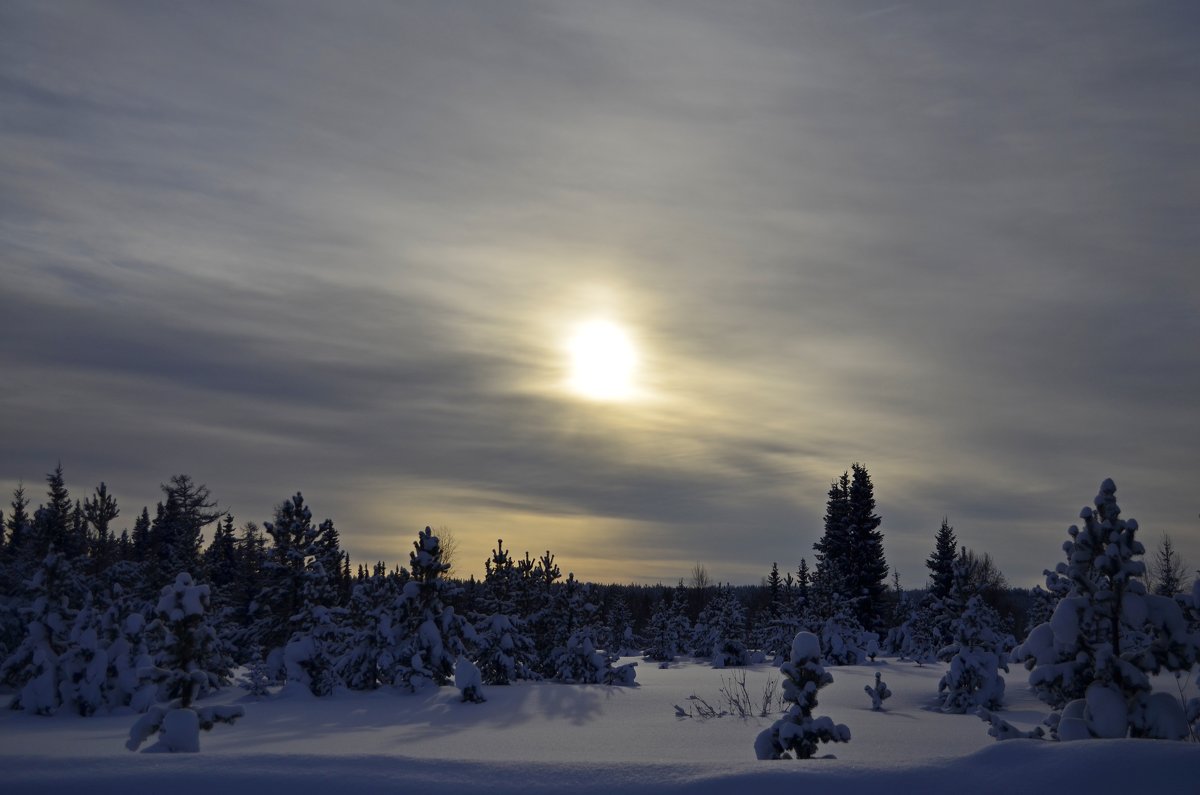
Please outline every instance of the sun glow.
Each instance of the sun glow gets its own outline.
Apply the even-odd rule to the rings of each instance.
[[[637,366],[636,350],[628,334],[617,324],[604,320],[592,320],[578,326],[567,343],[570,362],[569,388],[575,393],[594,400],[609,401],[629,400],[635,393],[634,378]]]

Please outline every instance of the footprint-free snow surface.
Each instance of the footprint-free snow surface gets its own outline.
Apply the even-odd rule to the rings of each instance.
[[[230,687],[205,703],[242,703],[247,714],[241,721],[202,733],[200,754],[134,754],[123,747],[136,715],[42,717],[10,710],[0,710],[0,791],[6,794],[155,793],[188,794],[380,792],[433,793],[725,793],[805,791],[852,795],[859,793],[983,794],[1194,792],[1200,785],[1200,743],[1122,740],[1057,743],[1032,740],[994,741],[978,717],[936,712],[935,693],[944,667],[882,659],[873,665],[830,667],[835,683],[821,690],[817,712],[851,728],[852,741],[823,748],[833,759],[756,761],[753,740],[774,718],[678,718],[676,706],[689,710],[693,693],[719,707],[721,685],[744,673],[747,691],[755,698],[779,671],[767,665],[721,671],[690,661],[663,669],[643,662],[634,688],[533,683],[485,688],[486,704],[462,704],[453,688],[406,694],[384,689],[373,693],[341,692],[323,700],[288,690],[256,700]],[[1020,728],[1033,728],[1048,711],[1025,688],[1025,672],[1016,668],[1008,678],[1009,707],[1001,715]],[[894,694],[877,713],[864,689],[878,670]]]

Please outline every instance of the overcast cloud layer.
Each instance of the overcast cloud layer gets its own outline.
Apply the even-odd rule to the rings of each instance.
[[[1200,564],[1200,134],[1200,13],[1194,3],[605,3],[4,3],[0,8],[0,265],[5,333],[0,336],[0,486],[42,494],[42,476],[61,458],[75,497],[106,480],[129,523],[173,473],[189,472],[241,521],[269,519],[273,506],[299,488],[319,515],[333,517],[354,560],[403,562],[419,527],[450,526],[459,542],[462,572],[477,571],[497,536],[517,551],[548,549],[583,579],[675,581],[701,560],[716,578],[746,583],[812,555],[829,481],[858,460],[873,474],[889,561],[917,587],[943,514],[966,545],[991,553],[1014,584],[1031,585],[1060,558],[1066,528],[1109,476],[1126,513],[1139,519],[1149,549],[1168,531],[1193,567]],[[583,401],[563,389],[563,342],[573,323],[598,315],[626,324],[641,350],[644,400],[626,404]]]

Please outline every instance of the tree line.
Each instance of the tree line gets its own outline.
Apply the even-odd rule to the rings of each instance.
[[[516,557],[498,539],[481,578],[453,578],[440,539],[429,527],[418,533],[406,565],[352,565],[332,520],[317,522],[300,492],[277,504],[270,522],[236,525],[203,485],[184,474],[171,477],[153,514],[144,507],[129,530],[114,532],[121,509],[103,482],[84,500],[71,500],[61,464],[46,476],[46,498],[35,510],[21,485],[0,518],[0,685],[14,689],[13,706],[48,713],[67,707],[85,715],[114,706],[142,710],[171,695],[154,667],[171,653],[167,620],[155,617],[157,608],[186,573],[189,588],[202,589],[212,638],[197,664],[203,688],[225,685],[238,665],[248,671],[244,684],[260,689],[285,681],[323,696],[338,687],[361,689],[448,684],[460,657],[478,665],[484,684],[501,685],[524,679],[627,685],[635,680],[634,666],[619,659],[634,655],[662,664],[686,655],[721,667],[787,659],[799,631],[815,636],[825,665],[856,664],[885,652],[918,663],[962,658],[942,685],[940,699],[948,711],[996,707],[1004,695],[996,681],[1026,627],[1043,624],[1072,589],[1066,577],[1048,570],[1046,588],[1010,589],[990,556],[960,546],[947,518],[934,535],[926,588],[905,592],[887,565],[871,476],[858,462],[831,483],[812,569],[804,557],[792,573],[774,565],[758,586],[712,584],[702,563],[675,585],[586,584],[563,572],[552,552]],[[1181,581],[1162,574],[1159,587],[1181,589]],[[1179,568],[1169,546],[1165,562]]]

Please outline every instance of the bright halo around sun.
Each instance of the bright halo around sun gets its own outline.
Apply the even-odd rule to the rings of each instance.
[[[581,324],[575,329],[567,344],[570,362],[569,388],[578,395],[598,401],[618,401],[631,399],[636,392],[634,380],[637,367],[637,356],[635,348],[627,332],[617,324],[606,320],[593,320]]]

